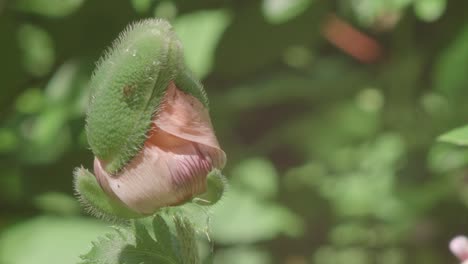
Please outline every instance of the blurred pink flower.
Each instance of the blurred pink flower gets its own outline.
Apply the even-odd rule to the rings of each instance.
[[[449,247],[451,251],[462,263],[463,264],[468,264],[468,238],[460,235],[461,236],[457,236],[450,241]]]

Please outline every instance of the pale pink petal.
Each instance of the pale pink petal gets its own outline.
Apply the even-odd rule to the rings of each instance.
[[[221,150],[213,129],[207,108],[196,98],[177,89],[172,81],[168,87],[162,106],[154,122],[156,127],[168,133],[183,139],[204,145],[206,147],[201,147],[202,151],[210,154],[213,158],[213,165],[217,168],[223,168],[226,161],[226,154]]]
[[[104,171],[98,159],[95,160],[96,166],[95,174],[104,189],[107,193],[111,192],[130,208],[142,214],[149,214],[162,207],[180,204],[195,195],[200,194],[206,191],[206,176],[211,169],[211,163],[208,157],[202,156],[197,148],[197,144],[190,143],[177,147],[168,152],[156,146],[150,144],[146,145],[142,152],[127,165],[123,171],[116,175],[111,175]]]

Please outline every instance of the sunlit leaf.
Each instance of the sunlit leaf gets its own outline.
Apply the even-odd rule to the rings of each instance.
[[[27,264],[33,263],[38,264],[53,264],[78,263],[80,253],[87,250],[90,246],[91,241],[108,230],[105,224],[96,220],[91,220],[79,218],[69,218],[49,217],[43,216],[26,221],[10,227],[0,235],[0,262],[4,263]]]
[[[462,146],[468,146],[468,126],[463,126],[465,127],[458,128],[444,134],[439,137],[438,140],[444,142],[450,143]]]
[[[275,197],[278,191],[278,176],[273,164],[269,161],[265,159],[259,158],[250,158],[240,163],[234,168],[232,172],[231,183],[237,185],[239,189],[248,190],[262,198],[271,198]]]
[[[421,19],[425,21],[430,22],[437,20],[444,12],[446,7],[446,0],[415,0],[414,5],[415,12],[417,16]]]
[[[54,45],[52,40],[48,33],[41,28],[34,25],[23,25],[18,32],[18,44],[22,51],[22,57],[23,65],[30,74],[37,76],[42,76],[48,73],[52,68],[55,58]]]
[[[209,74],[212,68],[214,59],[214,52],[217,46],[219,40],[223,32],[230,22],[230,17],[227,11],[223,10],[216,10],[214,11],[202,11],[185,15],[178,18],[174,23],[175,30],[180,38],[182,43],[184,43],[185,57],[188,67],[193,70],[196,76],[202,78]]]
[[[248,247],[242,246],[244,247],[236,247],[228,249],[220,250],[217,251],[214,261],[214,264],[268,264],[273,263],[272,257],[267,251],[252,247]]]
[[[170,21],[174,19],[176,16],[178,11],[176,5],[173,1],[169,0],[164,0],[166,1],[159,1],[154,9],[154,16],[158,18],[162,18],[166,19]]]
[[[312,0],[263,0],[262,4],[262,8],[263,14],[268,21],[272,23],[281,23],[286,21],[301,14],[306,8],[310,6]]]
[[[451,144],[436,144],[429,150],[428,157],[428,165],[431,170],[437,173],[447,173],[454,170],[463,168],[468,162],[468,148],[462,147],[461,148],[455,145]]]
[[[144,13],[148,11],[149,11],[149,9],[153,0],[131,0],[131,3],[133,7],[136,11],[140,13]]]
[[[68,216],[79,215],[80,211],[81,211],[80,206],[77,200],[72,196],[63,193],[55,192],[47,192],[35,197],[34,202],[36,206],[40,209],[45,212],[59,215]]]
[[[69,15],[77,10],[82,4],[85,0],[18,0],[16,3],[17,8],[22,11],[52,17],[63,17]]]
[[[282,234],[293,236],[299,236],[303,231],[303,225],[300,219],[286,208],[280,205],[270,202],[261,201],[255,196],[246,192],[231,189],[226,195],[226,197],[220,202],[222,206],[217,206],[213,212],[212,224],[213,238],[217,241],[223,243],[250,243],[272,239]]]

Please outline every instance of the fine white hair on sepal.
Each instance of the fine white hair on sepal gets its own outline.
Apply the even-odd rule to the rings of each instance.
[[[111,214],[105,212],[96,207],[80,192],[78,184],[78,176],[89,171],[82,166],[81,166],[74,169],[73,174],[73,191],[75,196],[84,209],[85,213],[86,213],[100,219],[111,223],[120,225],[129,223],[128,219],[121,218]]]

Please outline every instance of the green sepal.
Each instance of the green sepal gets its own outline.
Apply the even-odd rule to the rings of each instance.
[[[222,175],[220,170],[214,168],[207,176],[207,191],[200,195],[195,197],[192,201],[199,205],[203,205],[208,206],[216,204],[223,196],[227,188],[227,182],[226,178]]]
[[[113,199],[106,194],[100,186],[93,174],[86,169],[81,167],[82,168],[76,168],[74,172],[74,187],[80,201],[89,213],[98,217],[113,219],[117,217],[126,219],[131,218],[136,218],[145,217],[146,215],[138,214],[127,207],[117,198]]]
[[[196,98],[207,108],[209,107],[209,104],[207,96],[205,91],[201,83],[197,80],[195,78],[192,73],[188,69],[184,67],[179,70],[177,75],[174,81],[175,83],[177,88],[178,88],[184,92],[189,94],[195,97]]]
[[[157,112],[169,82],[174,79],[178,72],[183,66],[183,57],[181,45],[168,22],[161,20],[149,19],[134,24],[128,27],[113,44],[100,61],[97,66],[90,83],[92,93],[87,115],[87,123],[86,130],[89,143],[95,156],[106,163],[105,170],[110,173],[118,172],[140,151],[148,135],[153,117]]]

